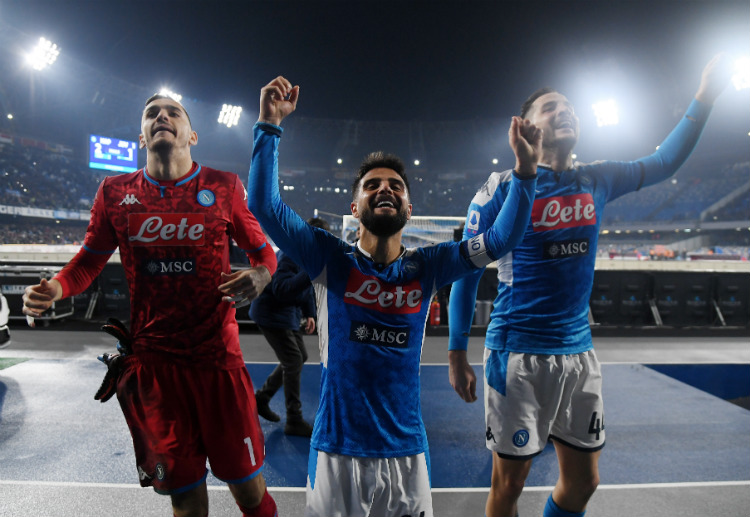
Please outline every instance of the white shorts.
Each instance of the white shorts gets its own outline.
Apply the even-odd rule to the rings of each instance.
[[[305,517],[433,517],[428,460],[426,453],[396,458],[376,458],[356,457],[327,453],[310,447]]]
[[[485,349],[484,362],[486,446],[506,459],[528,459],[540,453],[550,438],[578,450],[593,452],[603,448],[605,441],[601,368],[593,350],[574,355],[542,355],[507,352]]]

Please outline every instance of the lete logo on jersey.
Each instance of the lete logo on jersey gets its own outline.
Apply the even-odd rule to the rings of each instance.
[[[383,282],[373,276],[366,275],[355,269],[351,269],[344,298],[344,302],[376,310],[383,313],[394,314],[409,314],[419,312],[421,308],[422,290],[419,281],[415,280],[403,285],[396,285]]]
[[[531,217],[533,230],[535,232],[591,225],[595,225],[597,221],[594,202],[591,193],[536,199],[533,205]]]
[[[184,214],[163,214],[129,213],[128,218],[128,235],[131,246],[204,246],[204,238],[205,218],[203,214],[190,213]]]

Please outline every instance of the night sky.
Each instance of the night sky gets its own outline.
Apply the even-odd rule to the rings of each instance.
[[[606,141],[592,130],[591,102],[614,96],[621,106],[620,126],[608,136],[624,154],[598,153],[592,158],[632,159],[653,148],[675,124],[696,91],[703,66],[720,50],[735,55],[750,54],[750,1],[492,1],[232,1],[0,0],[0,31],[13,27],[13,46],[5,51],[19,53],[43,35],[59,45],[65,59],[76,61],[153,92],[165,84],[188,100],[218,105],[227,103],[243,105],[247,120],[256,118],[259,89],[276,75],[284,75],[302,88],[296,117],[343,119],[366,121],[451,121],[510,118],[530,92],[542,86],[553,86],[571,98],[581,118],[582,142],[598,151]],[[746,148],[750,124],[748,92],[727,91],[720,99],[707,129],[706,145],[713,147],[712,138],[735,149]],[[627,148],[625,141],[644,143],[636,149]]]
[[[714,1],[492,1],[232,1],[46,1],[0,1],[0,19],[36,39],[40,34],[57,43],[67,55],[142,86],[167,84],[185,96],[208,102],[232,102],[255,108],[259,88],[277,75],[284,75],[303,88],[300,108],[306,116],[370,120],[455,120],[513,115],[527,94],[540,86],[553,85],[573,98],[619,90],[638,95],[653,94],[655,102],[673,98],[682,107],[696,87],[701,69],[714,53],[722,50],[747,53],[750,42],[750,2]]]

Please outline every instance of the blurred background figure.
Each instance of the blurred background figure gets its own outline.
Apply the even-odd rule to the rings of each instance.
[[[302,367],[308,357],[303,338],[301,327],[306,334],[312,334],[316,327],[315,320],[316,310],[314,292],[308,274],[281,251],[277,252],[278,268],[271,282],[252,304],[249,313],[275,352],[280,363],[269,376],[263,385],[255,394],[259,415],[267,420],[274,422],[280,421],[280,416],[269,407],[271,397],[283,386],[285,399],[286,415],[285,434],[306,437],[310,437],[312,433],[312,425],[303,419],[300,389]],[[307,221],[311,226],[330,231],[328,223],[320,218],[312,218]]]

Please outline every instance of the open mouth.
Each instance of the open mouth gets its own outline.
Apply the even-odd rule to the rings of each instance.
[[[168,132],[174,135],[175,133],[174,131],[171,127],[167,126],[158,126],[156,127],[155,127],[152,133],[152,136],[154,136],[158,133],[163,131]]]
[[[389,200],[380,200],[375,203],[375,208],[389,208],[396,209],[396,207],[395,203]]]

